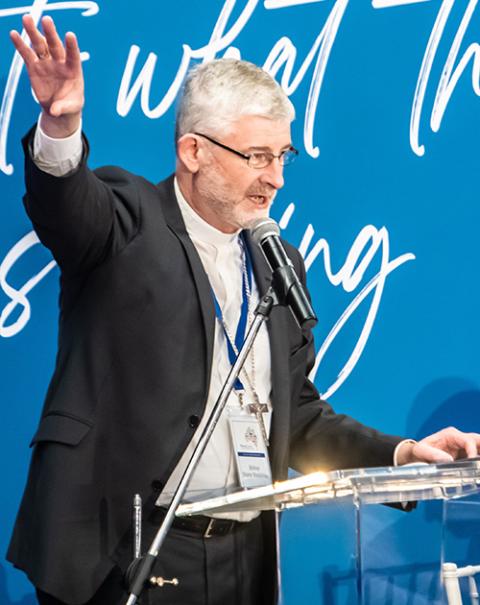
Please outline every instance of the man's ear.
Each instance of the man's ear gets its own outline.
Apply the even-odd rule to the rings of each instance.
[[[184,165],[190,173],[197,173],[200,168],[203,152],[199,145],[198,138],[189,132],[178,139],[177,144],[177,154],[179,159]]]

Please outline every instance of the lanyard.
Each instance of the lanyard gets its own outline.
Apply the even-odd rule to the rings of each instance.
[[[242,251],[242,300],[240,316],[235,334],[235,339],[233,344],[227,330],[223,315],[215,293],[212,288],[216,316],[223,327],[226,338],[229,360],[232,365],[234,364],[238,353],[244,343],[248,320],[250,294],[252,290],[253,270],[249,250],[241,234],[239,241]],[[235,390],[244,390],[243,384],[238,376],[234,386]]]

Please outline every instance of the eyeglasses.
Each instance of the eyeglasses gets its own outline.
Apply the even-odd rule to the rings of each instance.
[[[293,163],[300,152],[292,146],[277,155],[267,151],[257,151],[247,154],[245,154],[229,147],[206,135],[195,131],[193,134],[203,137],[212,143],[246,160],[248,166],[252,168],[259,169],[267,167],[272,162],[274,158],[278,158],[280,165],[284,166]]]

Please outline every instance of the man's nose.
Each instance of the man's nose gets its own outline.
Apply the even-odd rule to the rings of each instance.
[[[281,189],[284,184],[283,169],[283,165],[280,163],[279,158],[273,158],[269,165],[262,170],[262,174],[260,178],[261,182],[272,186],[276,190]]]

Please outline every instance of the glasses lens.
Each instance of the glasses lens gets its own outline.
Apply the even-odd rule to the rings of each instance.
[[[251,154],[247,162],[250,167],[260,169],[268,166],[272,162],[274,158],[278,157],[279,161],[282,166],[290,164],[294,161],[298,154],[298,150],[291,148],[282,153],[280,156],[276,156],[272,153],[266,152],[256,152]]]
[[[263,168],[269,165],[275,155],[264,152],[257,152],[251,154],[247,162],[250,167],[255,168]]]
[[[286,165],[290,164],[294,162],[298,154],[298,151],[292,148],[293,149],[286,150],[280,157],[280,162],[282,165]]]

